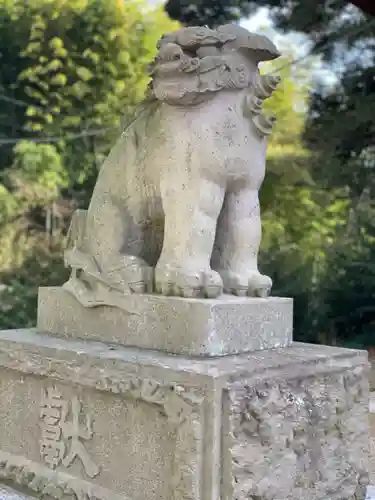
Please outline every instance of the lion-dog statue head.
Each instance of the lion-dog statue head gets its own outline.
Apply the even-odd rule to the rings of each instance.
[[[197,105],[214,97],[217,92],[223,90],[252,88],[246,99],[244,112],[249,114],[260,134],[267,135],[271,133],[274,117],[266,118],[261,112],[264,99],[270,96],[281,79],[276,76],[260,76],[257,63],[272,60],[280,56],[274,44],[264,36],[251,33],[239,26],[228,24],[214,30],[207,27],[188,27],[165,35],[158,41],[158,53],[151,66],[150,73],[152,78],[150,89],[152,97],[167,104],[177,106]]]

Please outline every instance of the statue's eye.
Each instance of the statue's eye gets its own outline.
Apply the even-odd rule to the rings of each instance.
[[[179,60],[181,58],[180,54],[175,54],[173,57],[174,60]]]

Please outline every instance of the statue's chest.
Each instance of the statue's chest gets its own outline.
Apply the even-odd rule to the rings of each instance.
[[[262,148],[262,140],[259,136],[251,120],[244,116],[243,111],[244,95],[230,95],[231,99],[221,99],[220,94],[212,105],[200,113],[193,113],[189,117],[189,125],[192,132],[192,140],[202,147],[206,150],[210,150],[212,154],[219,153],[227,157],[248,159],[250,147],[252,150]]]
[[[243,113],[243,105],[244,95],[235,102],[226,102],[218,99],[200,108],[190,108],[184,112],[175,113],[172,119],[166,120],[168,127],[168,136],[174,144],[174,149],[179,152],[178,157],[186,159],[193,170],[201,169],[210,170],[214,169],[216,173],[224,177],[237,178],[247,178],[251,177],[262,178],[264,174],[265,140],[259,136],[251,120],[245,117]]]
[[[217,147],[221,150],[225,150],[227,154],[240,154],[241,151],[245,151],[250,140],[251,133],[250,122],[241,116],[235,111],[228,111],[226,114],[222,116],[220,121],[215,121],[211,123],[211,129],[208,134],[215,145]]]
[[[209,126],[199,127],[195,132],[195,136],[199,143],[205,154],[209,154],[223,161],[228,167],[228,163],[232,164],[234,169],[236,164],[238,169],[243,162],[247,164],[252,160],[259,156],[263,158],[265,151],[264,147],[265,143],[264,139],[259,136],[251,120],[243,116],[241,109],[233,107],[228,109],[226,113],[219,116],[214,121],[211,116]]]

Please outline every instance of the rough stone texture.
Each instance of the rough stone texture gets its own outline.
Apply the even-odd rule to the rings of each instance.
[[[5,486],[1,486],[0,489],[0,500],[32,500],[36,498],[24,494],[11,488]]]
[[[159,350],[178,354],[214,356],[287,346],[292,343],[292,329],[293,303],[292,299],[271,297],[266,299],[228,296],[213,300],[166,297],[158,295],[133,295],[126,297],[122,308],[105,307],[85,308],[69,294],[61,288],[39,288],[38,321],[37,326],[39,331],[72,338],[89,339],[129,346]],[[125,313],[125,300],[129,311]]]
[[[161,38],[153,66],[149,98],[128,126],[102,166],[88,210],[78,210],[73,217],[64,261],[73,271],[63,289],[40,289],[38,330],[0,331],[0,482],[16,489],[0,489],[0,497],[26,500],[24,495],[50,500],[360,500],[365,497],[368,480],[369,437],[368,430],[368,373],[367,352],[291,343],[292,323],[292,300],[268,298],[273,281],[257,270],[261,227],[258,193],[264,177],[267,141],[274,122],[262,113],[263,103],[277,86],[279,77],[259,75],[258,62],[275,59],[279,54],[270,41],[233,24],[212,30],[206,27],[183,29]],[[234,296],[213,300],[224,292]],[[161,350],[188,356],[168,355]]]
[[[258,62],[274,59],[280,55],[273,43],[264,36],[256,35],[237,25],[226,25],[213,30],[206,27],[192,27],[168,34],[160,40],[151,75],[150,95],[121,136],[101,167],[89,207],[76,212],[72,220],[68,249],[65,253],[65,262],[73,271],[65,287],[83,305],[121,303],[122,294],[155,291],[163,295],[217,297],[225,290],[228,294],[266,297],[271,292],[272,280],[258,271],[258,252],[261,239],[261,223],[258,193],[265,174],[267,139],[274,121],[263,113],[263,104],[276,88],[281,78],[270,75],[260,75]]]
[[[370,420],[370,448],[371,452],[370,457],[370,480],[373,485],[375,485],[375,392],[371,392],[370,395],[369,416]],[[374,498],[375,496],[375,490],[374,492]]]
[[[372,434],[370,440],[370,461],[369,472],[370,480],[372,484],[375,484],[375,439],[374,434]],[[374,428],[374,423],[373,426]]]
[[[348,373],[317,374],[314,378],[279,381],[270,380],[253,387],[245,387],[241,380],[230,394],[232,446],[230,452],[234,475],[233,498],[238,499],[258,498],[270,500],[302,498],[321,499],[356,498],[348,493],[350,488],[346,489],[345,483],[367,485],[366,471],[367,467],[364,450],[365,424],[358,425],[358,418],[363,420],[366,411],[355,404],[364,399],[359,374],[354,372]]]
[[[25,330],[0,332],[0,478],[20,487],[25,493],[57,500],[64,497],[80,500],[219,500],[355,500],[364,499],[368,472],[368,366],[366,353],[335,348],[297,344],[287,348],[234,356],[194,359],[128,348],[115,348],[99,343],[57,339]]]

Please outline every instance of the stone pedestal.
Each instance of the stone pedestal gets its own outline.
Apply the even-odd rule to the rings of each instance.
[[[370,395],[369,413],[370,425],[370,452],[371,450],[370,457],[370,481],[375,487],[375,392],[371,392]],[[375,491],[374,494],[375,497]]]
[[[39,297],[37,330],[0,331],[0,496],[12,500],[218,500],[364,500],[368,479],[369,438],[368,429],[368,360],[365,352],[292,343],[292,299],[241,297],[237,295],[269,296],[272,280],[258,271],[260,223],[258,191],[265,176],[266,142],[274,121],[263,114],[262,106],[281,80],[276,76],[259,74],[258,62],[273,60],[281,54],[268,39],[232,24],[216,28],[192,27],[162,36],[152,68],[149,95],[104,162],[87,210],[77,210],[72,217],[64,259],[72,274],[63,288],[41,288]],[[161,295],[142,293],[146,290],[158,291]],[[223,287],[231,296],[221,295]]]
[[[28,330],[0,332],[0,479],[26,495],[51,499],[104,500],[308,500],[364,500],[368,476],[368,369],[367,354],[359,351],[299,344],[284,348],[216,358],[191,358],[99,343],[51,337]]]
[[[272,297],[266,299],[229,296],[225,295],[217,299],[191,299],[150,294],[124,296],[122,300],[122,308],[103,306],[91,308],[84,307],[71,295],[60,287],[39,288],[38,315],[38,330],[58,336],[99,341],[133,347],[158,350],[171,353],[195,356],[215,356],[248,352],[258,350],[290,346],[292,342],[293,308],[293,299]]]

